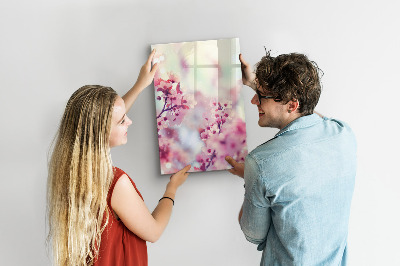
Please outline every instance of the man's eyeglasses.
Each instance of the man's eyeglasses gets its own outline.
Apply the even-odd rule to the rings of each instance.
[[[258,97],[258,101],[261,106],[261,99],[274,99],[274,101],[278,102],[281,100],[277,97],[271,96],[265,96],[261,95],[261,94],[259,90],[255,90],[256,93]]]

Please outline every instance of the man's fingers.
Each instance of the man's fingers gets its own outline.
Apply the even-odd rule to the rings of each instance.
[[[246,68],[248,65],[248,64],[243,58],[242,54],[239,54],[239,59],[242,65],[244,65]]]
[[[234,167],[238,164],[232,157],[228,156],[226,156],[225,159],[230,165]]]
[[[228,169],[228,170],[230,173],[235,175],[235,171],[233,167],[232,169]]]

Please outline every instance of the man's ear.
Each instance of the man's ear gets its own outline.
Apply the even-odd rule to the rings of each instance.
[[[294,100],[289,101],[287,105],[288,107],[288,113],[291,113],[296,111],[299,107],[299,103],[296,99],[292,99]]]

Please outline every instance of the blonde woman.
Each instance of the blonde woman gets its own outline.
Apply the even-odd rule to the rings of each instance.
[[[153,51],[141,69],[136,83],[121,99],[112,88],[100,86],[85,86],[74,92],[67,104],[57,136],[49,165],[48,190],[47,202],[48,206],[49,232],[48,239],[52,246],[54,265],[147,265],[147,252],[146,241],[156,242],[168,224],[174,202],[175,194],[179,186],[183,184],[188,176],[189,165],[171,177],[164,194],[154,211],[150,213],[134,183],[127,174],[120,169],[112,166],[110,148],[125,144],[127,140],[127,129],[132,123],[126,114],[142,90],[152,83],[157,66],[150,67],[155,51]]]

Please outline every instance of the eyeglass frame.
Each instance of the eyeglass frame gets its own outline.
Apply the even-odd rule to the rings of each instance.
[[[278,102],[282,100],[278,98],[280,97],[269,96],[265,96],[261,95],[260,91],[257,89],[253,90],[255,91],[258,97],[258,101],[261,106],[261,99],[274,99],[275,102]]]

